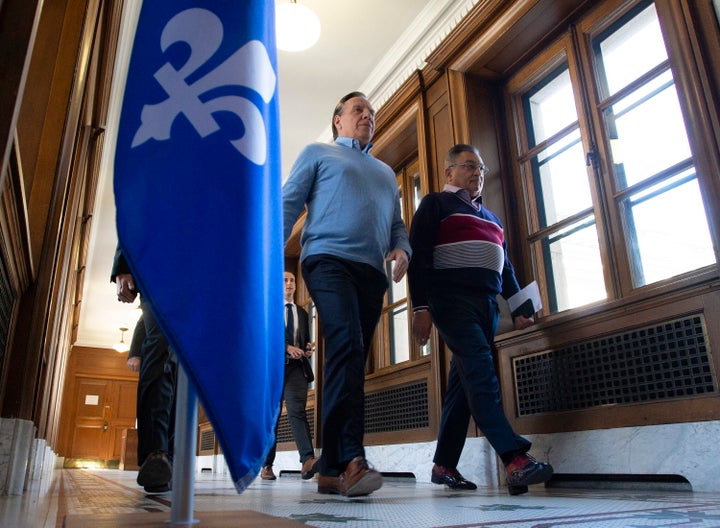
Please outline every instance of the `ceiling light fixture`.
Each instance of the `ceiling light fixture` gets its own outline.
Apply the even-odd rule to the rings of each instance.
[[[129,329],[125,327],[120,327],[119,329],[121,332],[121,337],[120,341],[112,346],[113,349],[120,353],[123,353],[129,351],[129,347],[124,341],[124,333]]]
[[[296,0],[276,6],[276,44],[278,49],[292,52],[303,51],[313,46],[320,38],[321,27],[319,19],[313,11],[305,6],[298,4]]]

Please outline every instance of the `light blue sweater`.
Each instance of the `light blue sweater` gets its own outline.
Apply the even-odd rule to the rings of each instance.
[[[395,175],[389,166],[375,158],[368,152],[370,144],[362,151],[357,140],[339,137],[334,144],[315,143],[305,147],[298,157],[283,188],[284,239],[286,243],[303,208],[307,206],[307,215],[301,237],[301,261],[310,255],[328,254],[356,262],[366,263],[385,273],[385,259],[391,250],[398,248],[405,250],[410,258],[411,250],[405,225],[402,219],[399,193]]]

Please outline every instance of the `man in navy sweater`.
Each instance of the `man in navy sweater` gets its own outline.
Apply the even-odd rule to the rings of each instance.
[[[368,465],[363,447],[364,425],[364,367],[388,285],[386,265],[393,263],[392,278],[397,283],[405,275],[411,252],[407,232],[401,214],[400,198],[394,171],[369,153],[375,122],[375,111],[367,99],[361,92],[353,92],[340,99],[333,112],[332,127],[335,141],[331,144],[317,143],[305,147],[295,162],[283,187],[284,235],[286,243],[303,208],[308,210],[301,237],[301,262],[302,274],[323,326],[324,350],[324,381],[322,393],[322,452],[317,492],[350,496],[366,495],[382,487],[381,474]]]
[[[550,464],[538,462],[527,454],[532,443],[514,432],[503,411],[491,348],[498,322],[497,294],[506,299],[521,290],[509,260],[502,226],[497,216],[482,206],[481,194],[486,168],[476,147],[459,143],[449,150],[445,160],[446,184],[443,191],[425,196],[413,218],[410,234],[413,257],[408,273],[413,310],[413,336],[420,345],[427,343],[433,321],[441,336],[453,353],[431,477],[432,482],[446,485],[453,489],[474,490],[476,485],[462,477],[457,466],[464,444],[471,415],[505,465],[510,494],[526,493],[528,485],[544,482],[553,475]],[[533,318],[513,313],[514,329],[524,329],[534,323]]]

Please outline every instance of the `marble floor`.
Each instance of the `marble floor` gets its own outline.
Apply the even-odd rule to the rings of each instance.
[[[268,523],[256,524],[226,515],[224,523],[212,526],[269,526],[302,525],[323,528],[360,527],[364,528],[483,527],[538,528],[573,527],[594,528],[625,527],[720,527],[720,495],[675,491],[550,488],[532,486],[528,494],[512,497],[503,490],[479,488],[476,492],[454,492],[443,487],[404,478],[386,478],[383,488],[367,497],[349,498],[317,494],[315,480],[302,481],[296,473],[283,474],[275,481],[257,480],[239,496],[227,476],[200,474],[194,484],[194,509],[196,516],[243,510],[273,516]],[[99,519],[115,516],[119,519],[129,518],[136,513],[155,513],[156,522],[141,526],[168,526],[171,513],[171,494],[147,495],[135,483],[136,471],[63,469],[56,470],[45,481],[35,482],[23,496],[0,496],[0,527],[50,528],[71,525],[95,527],[104,526]],[[111,526],[133,526],[130,522],[119,521]],[[80,524],[67,521],[78,518],[85,519]],[[202,519],[192,526],[206,526]]]

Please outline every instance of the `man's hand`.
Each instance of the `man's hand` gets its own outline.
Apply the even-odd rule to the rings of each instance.
[[[392,274],[392,279],[396,284],[402,279],[406,272],[408,267],[409,261],[407,253],[403,249],[395,248],[389,255],[386,260],[386,262],[394,262]]]
[[[526,317],[519,315],[514,318],[513,323],[515,330],[522,330],[527,328],[534,324],[535,322],[533,317]]]
[[[132,356],[134,357],[129,357],[127,360],[127,365],[130,370],[134,372],[139,372],[141,360],[141,358],[137,356]]]
[[[413,312],[412,321],[412,330],[413,336],[418,345],[423,346],[426,344],[430,336],[430,332],[432,327],[432,319],[429,311],[425,310],[421,310]]]
[[[137,292],[133,278],[131,274],[120,274],[116,276],[117,297],[119,301],[126,303],[132,303],[137,296]]]
[[[288,345],[286,349],[287,353],[291,358],[296,359],[300,359],[305,356],[305,351],[304,351],[300,348],[290,345]]]
[[[315,350],[315,344],[311,342],[306,344],[306,349],[304,354],[307,358],[311,357]]]

